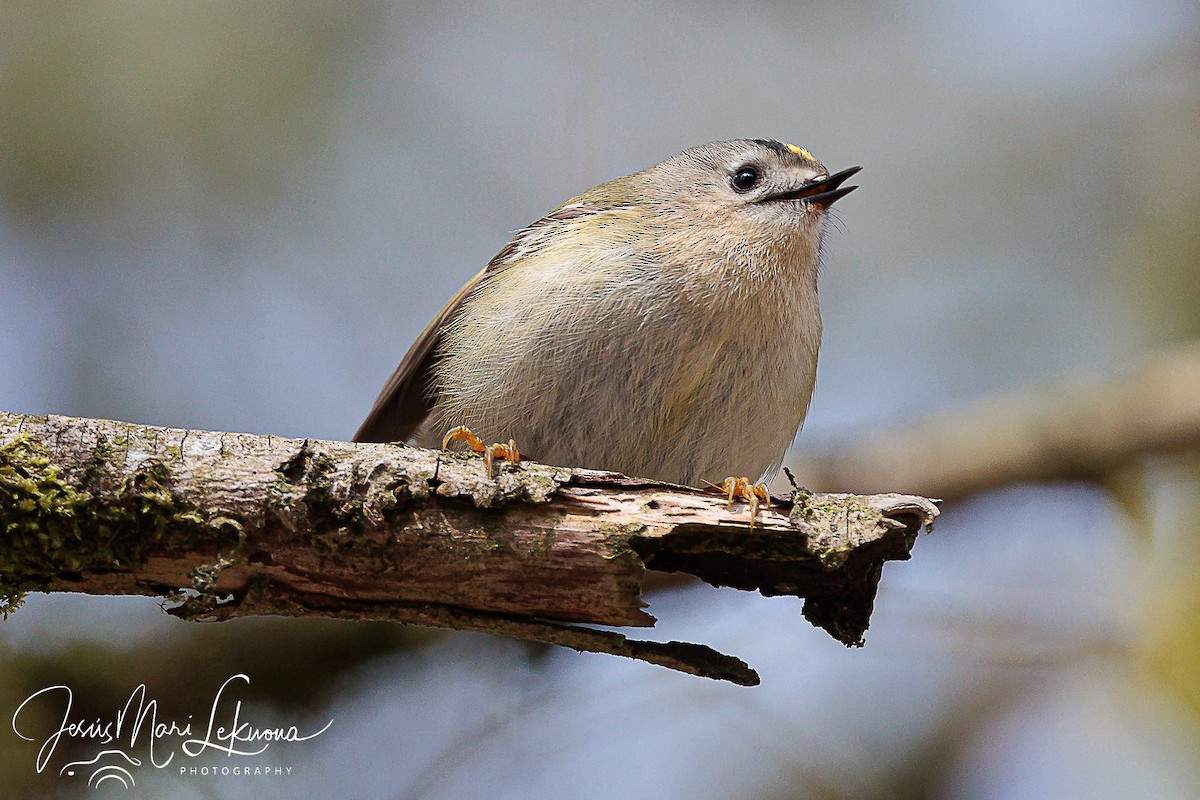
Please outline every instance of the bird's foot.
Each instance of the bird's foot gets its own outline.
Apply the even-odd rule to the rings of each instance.
[[[505,459],[517,464],[521,457],[514,440],[510,439],[507,443],[498,443],[486,446],[483,441],[465,426],[459,425],[448,431],[443,440],[442,445],[443,450],[447,449],[452,441],[464,441],[477,453],[483,456],[489,479],[493,474],[493,464],[496,459]]]
[[[717,488],[727,496],[727,508],[731,507],[735,499],[745,500],[750,505],[750,526],[752,529],[761,504],[770,505],[770,496],[764,483],[754,484],[746,477],[729,477]]]

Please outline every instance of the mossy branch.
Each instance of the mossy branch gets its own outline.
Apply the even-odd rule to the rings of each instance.
[[[920,529],[930,525],[938,510],[925,498],[897,495],[851,496],[796,492],[791,499],[776,497],[751,529],[747,510],[706,492],[616,474],[527,463],[505,464],[490,479],[479,458],[406,447],[149,427],[113,421],[0,413],[0,611],[10,612],[28,590],[167,596],[181,618],[223,618],[259,614],[314,615],[392,620],[439,627],[482,631],[632,657],[699,675],[753,685],[759,677],[741,661],[696,644],[643,642],[580,625],[651,626],[640,594],[646,568],[691,574],[714,584],[805,598],[804,616],[847,644],[859,644],[867,627],[884,561],[907,559]]]

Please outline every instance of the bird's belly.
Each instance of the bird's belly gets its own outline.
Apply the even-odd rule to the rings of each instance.
[[[716,483],[733,474],[757,479],[779,462],[803,420],[812,391],[820,333],[818,319],[816,331],[771,329],[767,326],[713,335],[711,328],[687,330],[674,321],[660,329],[645,325],[639,335],[593,341],[527,336],[520,358],[484,360],[489,365],[475,374],[472,386],[454,386],[444,396],[418,440],[432,446],[447,428],[463,423],[489,442],[513,439],[530,458],[547,463],[618,471],[632,475],[694,485],[703,479]]]

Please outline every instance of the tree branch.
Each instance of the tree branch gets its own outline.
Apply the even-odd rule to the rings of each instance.
[[[921,527],[930,525],[938,510],[925,498],[896,495],[857,496],[798,493],[763,510],[752,529],[744,504],[727,511],[723,499],[703,491],[609,473],[528,463],[505,464],[489,479],[478,457],[393,445],[360,444],[139,426],[115,421],[0,414],[0,601],[32,590],[167,596],[176,604],[170,612],[188,618],[275,614],[387,619],[438,627],[477,630],[631,657],[704,676],[753,685],[759,677],[741,661],[695,644],[642,642],[572,623],[653,626],[640,595],[645,568],[687,573],[717,585],[806,598],[804,616],[847,644],[862,643],[884,561],[906,559]]]
[[[811,449],[793,466],[804,481],[870,492],[882,486],[954,500],[980,490],[1013,483],[1055,480],[1097,480],[1147,454],[1200,448],[1200,342],[1186,344],[1144,361],[1129,374],[1118,378],[1062,380],[1039,387],[1019,389],[904,425],[879,430],[821,449]]]

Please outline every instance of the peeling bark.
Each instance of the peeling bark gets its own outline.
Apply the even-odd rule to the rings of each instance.
[[[862,643],[884,561],[907,559],[920,529],[930,525],[938,510],[925,498],[899,495],[863,496],[797,493],[791,498],[775,497],[751,529],[744,504],[726,510],[724,500],[704,491],[614,474],[531,463],[503,464],[490,479],[478,457],[395,445],[364,444],[150,427],[114,421],[0,414],[0,601],[30,590],[156,595],[174,598],[172,613],[187,618],[274,614],[386,619],[438,627],[478,630],[632,657],[700,675],[753,685],[759,677],[741,661],[696,644],[641,642],[579,625],[652,626],[640,592],[645,569],[688,573],[716,585],[806,598],[804,616],[847,644]]]

